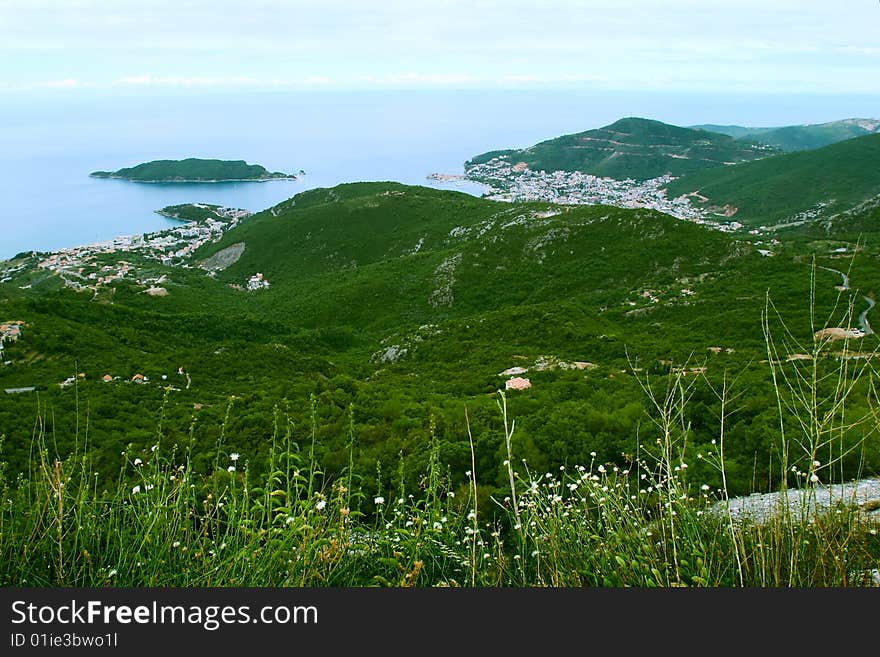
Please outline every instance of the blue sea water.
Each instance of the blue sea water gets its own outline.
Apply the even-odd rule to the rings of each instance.
[[[463,163],[471,156],[488,150],[526,146],[554,136],[600,127],[624,116],[643,116],[681,125],[708,123],[764,126],[822,122],[846,117],[880,117],[880,100],[877,96],[697,94],[567,91],[423,91],[199,93],[109,95],[90,91],[1,97],[0,109],[0,259],[28,250],[47,251],[175,225],[154,212],[172,203],[205,202],[260,211],[307,189],[363,180],[389,180],[480,193],[479,186],[466,183],[435,183],[425,179],[432,172],[461,173]],[[275,171],[307,171],[300,180],[255,183],[149,184],[89,178],[90,171],[115,169],[157,159],[178,159],[188,157],[243,159]]]

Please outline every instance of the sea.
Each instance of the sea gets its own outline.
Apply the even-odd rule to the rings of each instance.
[[[308,189],[358,181],[390,181],[452,189],[480,196],[484,188],[468,181],[440,182],[427,179],[430,173],[462,174],[464,162],[477,153],[504,148],[521,148],[553,137],[600,127],[628,115],[652,118],[682,126],[707,123],[764,126],[816,123],[851,117],[880,117],[880,96],[798,94],[691,93],[541,89],[517,90],[256,91],[224,93],[194,89],[171,92],[114,93],[85,89],[0,95],[0,260],[27,251],[50,251],[169,227],[177,224],[154,212],[173,203],[201,202],[260,211]],[[245,160],[275,171],[306,173],[296,181],[177,184],[153,184],[90,178],[90,171],[116,169],[158,159],[181,159],[189,157]]]

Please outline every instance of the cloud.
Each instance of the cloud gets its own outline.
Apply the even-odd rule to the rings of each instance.
[[[404,73],[392,73],[375,78],[380,82],[395,84],[438,84],[442,85],[457,84],[471,84],[479,81],[479,79],[469,74],[443,73],[429,73],[408,72]]]
[[[64,79],[35,82],[30,85],[33,88],[56,89],[72,89],[81,86],[81,81],[77,78],[66,78]]]
[[[510,74],[501,76],[499,82],[504,83],[529,85],[532,84],[565,84],[588,83],[605,83],[609,81],[608,76],[601,75],[581,74],[555,74],[551,75],[529,74]]]
[[[220,87],[253,86],[262,84],[258,79],[248,76],[164,76],[138,75],[136,76],[124,76],[114,81],[113,85],[128,86],[162,86],[185,87]]]

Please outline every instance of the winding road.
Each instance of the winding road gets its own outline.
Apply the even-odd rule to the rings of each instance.
[[[876,301],[870,297],[863,295],[863,299],[867,302],[868,306],[865,310],[860,313],[859,318],[859,323],[861,328],[865,335],[873,334],[874,332],[870,325],[867,318],[867,314],[875,307]],[[844,291],[851,289],[848,275],[838,270],[822,266],[818,268],[835,273],[841,276],[842,282],[840,289]]]

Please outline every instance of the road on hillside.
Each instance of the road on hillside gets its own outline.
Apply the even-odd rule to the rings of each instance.
[[[863,295],[863,299],[867,302],[868,306],[859,316],[859,323],[862,330],[866,335],[874,333],[867,318],[867,314],[873,309],[876,303],[872,298]],[[840,287],[842,291],[846,291],[850,289],[850,284],[848,275],[838,270],[827,267],[820,266],[821,269],[835,273],[841,276],[842,282]]]

